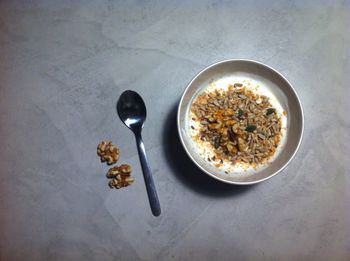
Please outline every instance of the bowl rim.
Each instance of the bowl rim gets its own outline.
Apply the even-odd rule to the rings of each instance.
[[[302,105],[299,96],[294,88],[290,82],[282,74],[272,67],[258,61],[249,59],[226,59],[214,63],[206,67],[197,73],[190,81],[187,85],[184,91],[178,104],[177,113],[177,128],[179,137],[182,145],[187,154],[192,161],[198,168],[211,177],[215,179],[228,184],[237,185],[251,185],[259,183],[269,179],[273,177],[279,173],[286,168],[295,156],[301,145],[303,139],[304,131],[304,113]],[[265,67],[275,73],[284,80],[285,80],[294,94],[297,100],[297,103],[299,106],[301,114],[301,133],[300,138],[296,147],[293,153],[286,163],[276,171],[270,175],[264,178],[255,181],[243,182],[231,181],[218,177],[212,173],[208,171],[197,162],[192,156],[185,145],[184,138],[181,131],[180,122],[180,110],[186,93],[189,88],[196,79],[202,74],[206,71],[216,66],[228,62],[246,62],[255,64],[260,66]]]

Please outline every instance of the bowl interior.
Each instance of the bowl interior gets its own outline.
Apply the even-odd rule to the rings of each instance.
[[[224,182],[243,185],[256,183],[264,180],[276,174],[286,166],[293,157],[299,146],[302,138],[303,130],[303,112],[297,95],[291,85],[283,76],[273,69],[258,62],[246,60],[229,60],[214,64],[205,69],[201,72],[190,82],[185,91],[180,102],[178,110],[178,127],[180,138],[185,149],[189,156],[196,165],[206,173],[215,178]],[[189,113],[190,107],[194,98],[207,87],[210,82],[219,80],[225,77],[232,77],[230,76],[250,79],[259,82],[268,88],[278,101],[282,107],[287,113],[287,130],[285,134],[285,142],[282,146],[279,153],[273,161],[265,168],[250,172],[232,173],[227,174],[214,166],[201,157],[198,152],[191,137],[189,129]]]

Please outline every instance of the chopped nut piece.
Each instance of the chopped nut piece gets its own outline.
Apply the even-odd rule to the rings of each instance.
[[[239,137],[238,138],[238,145],[239,151],[244,152],[248,150],[248,146],[245,141],[245,140]]]

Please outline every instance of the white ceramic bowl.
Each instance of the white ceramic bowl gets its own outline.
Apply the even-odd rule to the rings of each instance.
[[[256,61],[248,60],[225,60],[209,66],[197,74],[188,85],[185,90],[180,101],[178,108],[177,122],[179,135],[184,148],[190,158],[203,172],[216,179],[226,183],[241,185],[246,185],[258,183],[267,179],[275,175],[285,168],[295,155],[300,145],[303,136],[304,120],[302,107],[297,94],[287,79],[274,69],[266,65]],[[216,167],[201,156],[191,137],[190,130],[190,109],[193,99],[206,88],[208,87],[209,83],[232,77],[244,78],[258,82],[266,88],[275,98],[283,110],[287,112],[286,123],[286,131],[284,135],[284,144],[279,148],[279,152],[270,163],[263,168],[258,168],[252,171],[235,171],[227,173],[222,169]]]

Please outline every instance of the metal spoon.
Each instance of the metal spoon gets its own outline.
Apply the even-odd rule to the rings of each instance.
[[[128,128],[132,130],[135,135],[140,160],[143,173],[148,196],[152,212],[154,216],[159,216],[161,212],[160,205],[151,172],[146,155],[144,144],[142,140],[141,133],[144,123],[146,119],[146,107],[144,102],[139,94],[133,91],[127,90],[121,94],[117,104],[117,110],[120,118]]]

